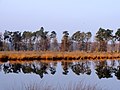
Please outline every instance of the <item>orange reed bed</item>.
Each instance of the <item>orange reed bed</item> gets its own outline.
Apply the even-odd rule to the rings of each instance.
[[[14,51],[7,51],[3,52],[0,52],[0,61],[5,62],[9,60],[14,61],[18,60],[22,61],[27,60],[27,61],[38,60],[50,60],[54,61],[59,60],[106,60],[110,59],[111,60],[120,59],[120,53],[116,53],[104,52],[92,52],[94,53],[86,52],[75,51],[73,52],[54,52],[48,51],[44,52],[32,51],[25,51],[27,52],[23,51],[18,51],[20,52]]]

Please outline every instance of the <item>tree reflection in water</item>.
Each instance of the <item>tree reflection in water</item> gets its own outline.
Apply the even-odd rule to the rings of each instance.
[[[73,65],[71,67],[72,70],[75,74],[80,75],[80,72],[82,74],[86,73],[84,74],[90,75],[91,74],[90,63],[91,62],[88,61],[84,62],[80,62],[76,63]]]
[[[120,79],[120,66],[118,66],[116,70],[115,75],[119,81]]]
[[[47,70],[48,68],[48,64],[47,63],[43,63],[39,62],[40,63],[27,63],[22,65],[22,69],[23,73],[33,73],[38,74],[42,79],[44,74],[48,74]]]
[[[54,75],[56,72],[57,62],[53,62],[55,63],[50,63],[50,65],[49,69],[52,75]]]
[[[11,69],[12,65],[9,63],[5,63],[3,66],[3,70],[5,74],[8,73],[12,73],[12,67]]]
[[[116,69],[115,70],[115,75],[119,81],[120,79],[120,61],[118,61],[118,65]]]
[[[63,70],[62,74],[63,73],[65,75],[67,75],[69,72],[69,70],[68,70],[71,66],[73,63],[71,62],[62,61],[61,63]]]
[[[0,72],[2,69],[2,64],[0,64]]]
[[[100,79],[103,78],[112,78],[114,76],[110,75],[114,72],[112,72],[113,70],[112,71],[113,68],[109,66],[108,67],[107,61],[99,61],[99,62],[96,66],[96,70],[95,68],[96,72],[96,73]]]
[[[112,78],[114,74],[116,76],[119,81],[120,79],[120,61],[114,60],[116,61],[110,60],[112,61],[107,61],[107,60],[105,61],[94,61],[96,62],[91,61],[87,61],[75,62],[71,62],[63,61],[61,62],[61,66],[63,70],[63,72],[60,72],[64,75],[68,75],[68,74],[70,70],[70,69],[77,75],[83,74],[90,75],[93,70],[95,70],[96,73],[99,79],[106,78]],[[14,64],[8,62],[3,64],[0,64],[0,71],[2,71],[3,70],[5,74],[10,73],[22,73],[26,74],[30,73],[34,73],[40,76],[40,78],[43,78],[45,74],[49,74],[54,75],[56,73],[57,63],[59,62],[55,61],[57,62],[44,63],[46,62],[34,62],[30,63],[26,62],[22,64],[18,63],[14,63]],[[95,69],[92,69],[91,66],[95,67]],[[49,72],[51,73],[48,73]]]

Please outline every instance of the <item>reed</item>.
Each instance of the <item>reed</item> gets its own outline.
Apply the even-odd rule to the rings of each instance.
[[[48,51],[44,52],[46,51],[41,52],[35,51],[26,51],[28,52],[21,51],[17,51],[19,52],[15,51],[11,52],[13,51],[6,51],[4,52],[0,52],[0,61],[5,62],[9,60],[14,61],[18,60],[20,61],[29,60],[27,61],[38,60],[48,60],[52,61],[59,60],[108,60],[108,59],[112,60],[116,59],[120,59],[120,53],[114,52],[116,53],[106,52],[92,52],[94,53],[86,52],[75,51],[73,52],[54,52]]]
[[[37,84],[32,84],[24,85],[22,89],[23,90],[104,90],[104,89],[96,84],[92,85],[83,83],[81,80],[80,82],[74,83],[71,82],[65,85],[64,86],[59,84],[60,85],[55,86],[49,85],[46,83],[47,84],[43,83],[38,84],[36,83]]]

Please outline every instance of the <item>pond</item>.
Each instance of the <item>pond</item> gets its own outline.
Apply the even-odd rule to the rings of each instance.
[[[41,61],[23,62],[12,62],[0,63],[0,90],[32,90],[29,88],[36,87],[43,87],[43,88],[47,86],[49,89],[51,88],[55,90],[56,86],[58,90],[66,90],[65,87],[69,90],[70,86],[71,87],[77,84],[80,86],[80,83],[84,84],[86,86],[92,86],[96,87],[97,86],[103,90],[119,90],[120,86],[120,61],[118,60],[94,61],[76,61],[78,62],[73,61],[69,62],[64,60],[62,61],[57,61],[45,62]],[[67,88],[68,86],[69,88]],[[48,90],[47,88],[46,90]],[[79,90],[78,88],[77,90]]]

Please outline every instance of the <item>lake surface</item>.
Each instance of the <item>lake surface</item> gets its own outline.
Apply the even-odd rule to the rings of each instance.
[[[25,90],[25,87],[29,87],[27,86],[32,85],[36,84],[44,86],[48,85],[53,86],[59,86],[64,87],[68,85],[76,83],[83,82],[87,85],[96,85],[106,90],[120,90],[120,61],[118,60],[107,60],[105,61],[88,61],[70,62],[64,61],[42,62],[35,61],[31,62],[23,62],[15,63],[11,62],[1,63],[0,66],[0,90]]]

